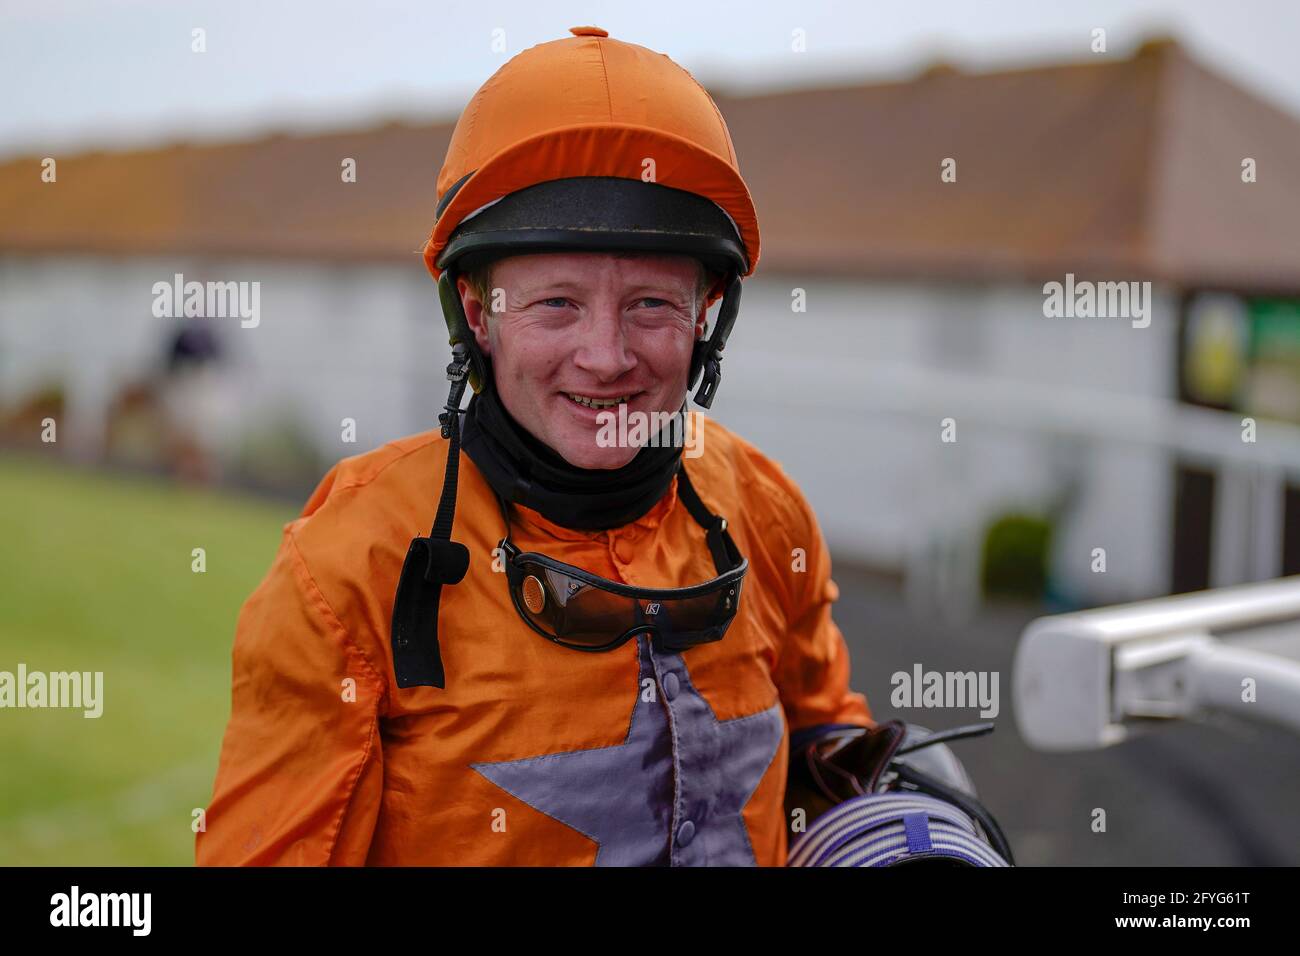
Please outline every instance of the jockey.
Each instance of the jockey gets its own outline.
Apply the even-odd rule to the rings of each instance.
[[[287,528],[270,572],[242,609],[235,638],[232,706],[213,794],[195,850],[199,864],[785,866],[792,817],[810,818],[803,796],[787,790],[791,760],[821,738],[876,727],[865,696],[850,689],[849,653],[830,611],[838,594],[821,528],[796,483],[754,445],[687,405],[711,406],[745,278],[759,263],[759,223],[725,123],[709,95],[674,61],[593,27],[574,27],[570,36],[520,52],[482,86],[459,119],[438,178],[436,218],[423,258],[438,287],[452,347],[450,398],[439,428],[337,463]],[[609,440],[611,417],[674,424],[689,444],[653,427],[633,440]],[[675,420],[698,415],[695,432]],[[721,300],[711,332],[707,309]]]

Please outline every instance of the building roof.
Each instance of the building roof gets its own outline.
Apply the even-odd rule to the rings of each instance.
[[[907,81],[741,96],[716,95],[758,208],[765,245],[759,273],[788,272],[961,280],[1042,279],[1070,272],[1259,291],[1300,291],[1300,121],[1199,65],[1172,41],[1146,43],[1133,57],[978,74],[937,67]],[[319,135],[280,135],[249,141],[58,157],[58,183],[41,182],[39,155],[0,163],[0,250],[12,252],[78,251],[120,254],[269,255],[331,259],[408,260],[422,269],[418,251],[432,224],[437,174],[453,123],[420,126],[399,124]],[[357,160],[357,183],[342,183],[339,165],[346,156]],[[1242,183],[1242,160],[1256,160],[1258,182]],[[955,158],[957,182],[941,182],[940,164]]]

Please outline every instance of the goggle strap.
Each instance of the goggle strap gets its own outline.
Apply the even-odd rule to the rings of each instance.
[[[737,567],[741,561],[739,551],[726,528],[726,518],[713,514],[703,503],[691,482],[683,463],[678,468],[678,490],[679,496],[696,522],[706,529],[706,540],[718,573],[722,574]]]

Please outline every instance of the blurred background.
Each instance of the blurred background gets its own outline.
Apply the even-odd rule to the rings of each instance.
[[[0,10],[0,80],[10,93],[0,130],[0,669],[104,671],[105,715],[86,721],[78,711],[0,710],[0,864],[190,864],[190,813],[208,800],[229,704],[230,652],[237,610],[268,568],[282,530],[331,463],[436,424],[448,352],[435,289],[417,253],[432,224],[437,170],[462,104],[509,56],[588,22],[674,57],[708,87],[726,118],[759,213],[765,246],[728,347],[723,388],[711,413],[782,463],[814,504],[835,557],[839,623],[853,649],[854,681],[881,720],[894,715],[937,729],[978,720],[977,712],[893,708],[890,674],[926,670],[998,670],[1003,699],[995,735],[954,745],[1025,864],[1300,864],[1300,745],[1285,731],[1215,720],[1170,725],[1100,752],[1042,755],[1020,740],[1010,703],[1011,661],[1021,629],[1039,615],[1300,573],[1300,62],[1293,56],[1300,15],[1289,3],[931,3],[885,10],[850,4],[601,5],[55,2]],[[1150,282],[1149,321],[1044,316],[1044,284],[1081,280]],[[158,318],[153,286],[184,281],[260,282],[260,318]],[[1092,833],[1090,808],[1108,807],[1109,832]],[[949,417],[958,441],[938,440]]]

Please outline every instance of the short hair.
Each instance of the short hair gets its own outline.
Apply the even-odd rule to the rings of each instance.
[[[492,275],[494,263],[489,262],[468,271],[464,276],[470,288],[488,313],[492,314],[491,303],[493,284]],[[698,268],[695,295],[697,310],[703,306],[705,297],[719,280],[718,276],[706,267],[701,260],[695,259]],[[629,258],[639,254],[633,252],[619,254],[619,258]]]

